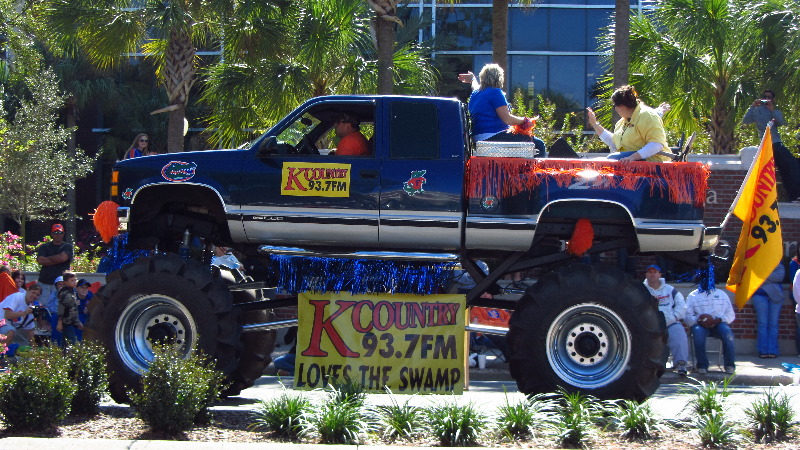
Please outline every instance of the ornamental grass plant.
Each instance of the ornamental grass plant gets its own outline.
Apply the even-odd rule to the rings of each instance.
[[[313,408],[310,401],[304,394],[290,394],[285,388],[279,397],[269,400],[262,400],[256,408],[252,415],[253,421],[249,428],[258,431],[267,431],[272,433],[277,437],[299,440],[303,436],[305,429],[304,420]]]
[[[611,411],[614,428],[619,431],[622,437],[633,440],[644,440],[653,438],[660,428],[649,404],[636,402],[631,400],[626,400],[617,404]]]
[[[546,424],[552,422],[551,411],[548,400],[554,394],[537,394],[512,404],[509,401],[507,393],[505,393],[505,404],[498,407],[496,421],[496,427],[499,434],[510,441],[524,439],[536,435],[535,430],[545,428]]]
[[[477,446],[482,431],[487,426],[489,422],[486,416],[471,402],[461,406],[455,399],[439,405],[435,405],[425,411],[431,433],[441,446],[454,447]]]
[[[785,439],[794,424],[795,414],[791,404],[791,397],[783,393],[777,393],[773,388],[769,388],[762,396],[754,401],[749,407],[744,410],[749,422],[749,429],[755,442],[768,443]]]
[[[362,407],[367,394],[362,386],[356,383],[349,382],[340,384],[334,383],[328,384],[329,390],[325,401],[304,417],[306,425],[305,436],[316,435],[322,444],[336,444],[355,445],[363,443],[367,434],[375,429],[376,421],[370,412]]]
[[[383,437],[391,442],[399,439],[410,441],[417,437],[425,431],[423,410],[422,408],[410,405],[413,396],[408,397],[404,403],[400,404],[396,396],[387,387],[387,392],[391,401],[390,405],[377,406],[377,410],[383,431]]]

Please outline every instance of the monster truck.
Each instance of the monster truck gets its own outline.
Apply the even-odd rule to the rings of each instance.
[[[128,248],[151,250],[152,254],[109,274],[91,315],[88,334],[102,341],[110,351],[112,397],[122,401],[152,360],[152,342],[164,338],[210,354],[233,382],[229,395],[253,384],[269,362],[276,329],[297,322],[272,320],[271,309],[298,304],[296,294],[281,298],[270,295],[278,269],[268,261],[276,254],[404,261],[453,261],[471,274],[477,284],[466,296],[468,305],[514,309],[507,336],[510,347],[510,370],[521,391],[581,390],[603,398],[646,398],[657,389],[667,356],[664,321],[643,284],[610,265],[580,263],[596,254],[622,249],[639,254],[658,254],[696,264],[715,249],[720,229],[702,224],[708,169],[697,163],[622,163],[600,159],[563,159],[481,156],[470,137],[470,126],[465,106],[456,99],[403,96],[327,96],[308,100],[261,136],[242,148],[147,156],[118,162],[112,172],[111,195],[127,233]],[[359,118],[370,148],[370,156],[328,156],[333,126],[344,111]],[[517,301],[482,298],[505,274],[538,268],[539,279]],[[236,252],[243,264],[208,266],[209,250],[216,247]],[[481,259],[493,268],[485,275],[476,264]],[[579,238],[585,241],[581,250],[570,248]]]

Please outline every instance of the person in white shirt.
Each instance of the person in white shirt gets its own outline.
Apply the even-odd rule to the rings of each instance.
[[[687,367],[688,353],[688,339],[682,322],[686,313],[686,305],[683,295],[672,286],[666,283],[661,273],[661,268],[657,265],[651,265],[646,268],[644,285],[650,293],[658,302],[658,308],[664,315],[667,327],[668,343],[677,373],[681,376],[686,376],[688,372]]]
[[[725,372],[731,374],[735,372],[735,350],[733,333],[729,325],[735,320],[735,314],[729,297],[725,291],[715,289],[713,282],[702,280],[699,288],[691,292],[687,297],[687,304],[686,323],[691,327],[697,363],[697,372],[701,374],[707,373],[709,363],[706,353],[706,340],[710,336],[719,338],[722,342]]]
[[[0,334],[6,335],[5,343],[10,344],[17,338],[16,333],[19,332],[31,345],[34,341],[34,330],[35,326],[34,319],[32,314],[33,310],[32,304],[38,299],[42,292],[40,285],[36,283],[30,286],[26,292],[18,292],[10,295],[0,302],[0,308],[3,312],[3,316],[7,322],[0,329]]]

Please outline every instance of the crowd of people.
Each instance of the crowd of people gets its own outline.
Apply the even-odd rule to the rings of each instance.
[[[12,272],[5,266],[0,267],[0,306],[5,322],[0,329],[0,334],[5,336],[4,344],[8,347],[8,354],[13,354],[16,349],[22,346],[43,346],[56,345],[64,347],[81,340],[83,327],[89,318],[89,307],[93,294],[90,290],[92,284],[84,279],[78,279],[76,275],[68,270],[73,258],[73,246],[64,241],[64,227],[60,224],[54,224],[51,228],[51,240],[40,245],[36,250],[37,261],[41,266],[37,282],[26,283],[24,272],[17,270]]]

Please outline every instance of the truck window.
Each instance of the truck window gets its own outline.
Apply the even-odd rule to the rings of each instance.
[[[291,124],[278,135],[277,139],[279,144],[284,143],[289,144],[294,147],[298,144],[304,135],[310,131],[320,123],[320,120],[313,116],[307,113],[306,112],[303,116]]]
[[[440,138],[439,131],[437,108],[434,104],[425,103],[393,102],[391,106],[390,147],[390,158],[395,159],[439,159],[439,142]]]

